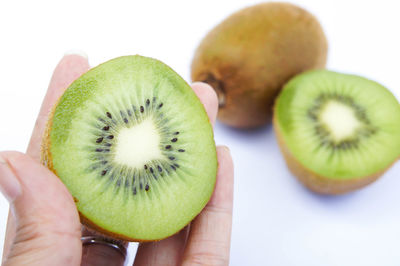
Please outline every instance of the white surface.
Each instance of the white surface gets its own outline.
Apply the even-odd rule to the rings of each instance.
[[[372,185],[355,193],[338,197],[323,197],[311,193],[298,184],[288,171],[280,153],[271,126],[251,132],[233,130],[218,123],[215,134],[217,143],[230,145],[234,159],[236,176],[234,216],[231,255],[231,265],[324,265],[328,266],[381,265],[400,265],[400,211],[398,207],[400,200],[400,163],[396,163],[382,178]],[[117,56],[136,53],[157,58],[165,62],[189,81],[189,68],[194,49],[206,32],[233,11],[256,2],[245,0],[217,1],[213,0],[163,1],[16,1],[0,1],[1,40],[0,45],[0,150],[14,150],[25,151],[33,125],[53,69],[62,55],[70,49],[81,49],[88,54],[92,66]],[[319,18],[328,37],[330,46],[328,67],[334,70],[359,74],[385,84],[400,100],[399,64],[400,60],[398,27],[400,23],[398,1],[387,0],[374,1],[339,0],[333,1],[304,0],[291,2],[297,3],[311,11]],[[0,197],[0,240],[4,235],[8,206],[4,198]]]

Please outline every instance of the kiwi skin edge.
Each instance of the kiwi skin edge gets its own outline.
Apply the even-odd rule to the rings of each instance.
[[[54,114],[59,101],[62,98],[60,97],[53,107],[49,115],[47,123],[45,128],[43,137],[41,145],[41,155],[40,162],[44,165],[50,170],[58,177],[58,175],[52,164],[52,156],[50,150],[51,143],[50,140],[50,133],[52,125],[53,119]],[[88,227],[88,228],[106,236],[116,239],[131,242],[142,242],[140,243],[159,241],[172,236],[173,235],[178,234],[181,230],[173,234],[160,239],[150,240],[135,239],[127,237],[126,236],[111,232],[105,229],[98,226],[89,219],[82,214],[77,208],[78,213],[80,218],[80,222],[84,225]],[[75,203],[77,203],[79,200],[73,197]],[[188,224],[192,223],[190,220]]]
[[[275,113],[274,111],[273,122],[273,126],[278,143],[287,165],[289,169],[299,181],[312,191],[320,194],[331,195],[338,195],[347,193],[361,188],[375,181],[398,160],[396,160],[385,169],[368,176],[345,180],[337,180],[319,175],[304,166],[295,158],[286,145],[282,137]]]

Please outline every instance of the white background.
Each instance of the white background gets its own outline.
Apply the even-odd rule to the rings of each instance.
[[[243,0],[217,1],[213,0],[161,1],[15,1],[0,1],[0,150],[14,150],[25,151],[35,119],[54,67],[65,52],[71,49],[80,49],[87,52],[92,66],[117,56],[132,54],[139,54],[153,57],[165,62],[189,81],[190,65],[194,50],[205,33],[232,12],[256,2]],[[217,124],[215,131],[216,143],[230,145],[235,163],[235,194],[231,260],[231,265],[352,265],[400,265],[400,178],[400,163],[395,164],[380,180],[370,186],[349,195],[334,197],[318,196],[304,189],[289,173],[279,151],[271,125],[255,131],[239,131]],[[293,2],[306,8],[317,16],[325,29],[330,45],[328,67],[334,70],[359,74],[385,84],[400,100],[400,81],[399,76],[400,46],[398,1],[373,1],[339,0],[331,1],[305,0]],[[0,249],[5,230],[8,207],[7,202],[0,195]]]

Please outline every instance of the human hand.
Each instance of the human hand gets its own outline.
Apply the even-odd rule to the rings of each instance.
[[[54,72],[46,95],[41,108],[26,154],[15,152],[0,152],[0,189],[10,203],[10,211],[3,253],[3,261],[4,265],[90,265],[123,265],[124,258],[114,249],[104,245],[87,245],[82,248],[81,237],[81,226],[78,213],[72,197],[59,179],[50,171],[39,163],[41,139],[47,120],[49,112],[66,87],[74,80],[90,68],[87,59],[78,55],[66,55],[60,62]],[[187,265],[196,264],[219,265],[229,265],[229,256],[232,214],[233,188],[233,165],[229,150],[225,147],[217,147],[217,151],[219,166],[215,191],[209,203],[190,225],[177,234],[162,241],[140,244],[136,256],[134,265]],[[208,85],[201,83],[194,83],[192,87],[204,106],[212,124],[215,122],[218,106],[216,95]]]

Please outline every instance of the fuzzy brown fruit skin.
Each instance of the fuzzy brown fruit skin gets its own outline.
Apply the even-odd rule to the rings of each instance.
[[[309,189],[314,192],[321,194],[331,195],[335,195],[344,194],[361,188],[377,180],[390,166],[382,171],[373,174],[368,176],[345,180],[339,180],[325,177],[318,174],[308,169],[299,162],[293,155],[288,148],[284,141],[280,131],[276,116],[274,114],[273,121],[273,125],[280,149],[283,155],[287,165],[289,169],[296,178]]]
[[[327,40],[319,23],[315,17],[303,9],[291,4],[273,2],[260,4],[240,10],[229,17],[211,31],[202,41],[196,51],[191,66],[191,77],[193,81],[201,81],[209,83],[217,91],[220,106],[218,118],[221,122],[237,128],[252,128],[261,126],[270,122],[272,115],[272,106],[275,98],[284,84],[293,76],[306,70],[325,67],[327,56]]]

